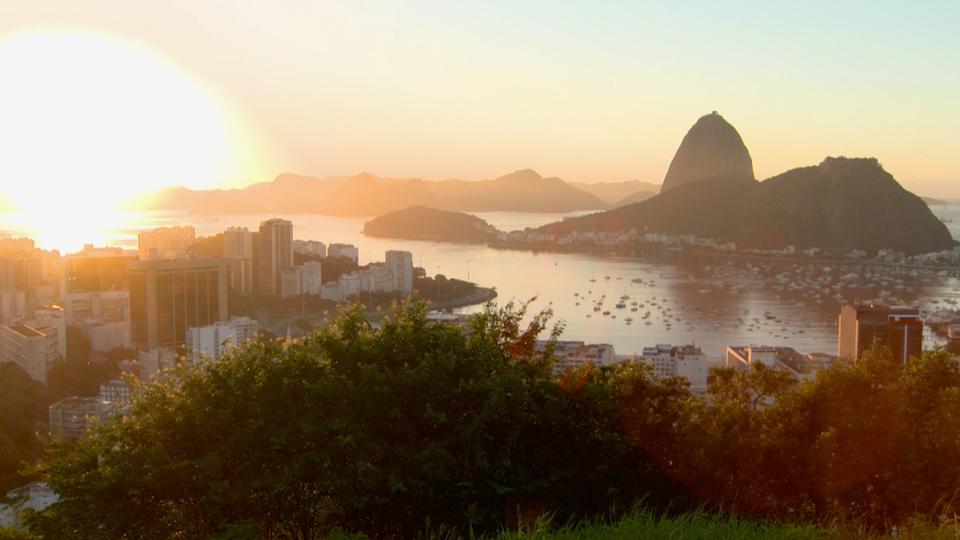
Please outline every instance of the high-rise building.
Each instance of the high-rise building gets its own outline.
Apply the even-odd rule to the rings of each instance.
[[[334,243],[328,246],[327,251],[327,257],[333,258],[342,257],[351,259],[354,263],[358,263],[359,252],[357,247],[350,244]]]
[[[841,307],[838,324],[838,357],[856,362],[863,352],[871,347],[875,341],[889,348],[897,360],[905,364],[912,357],[919,358],[922,353],[923,322],[917,308],[904,306],[889,306],[870,304],[846,304]]]
[[[89,427],[109,417],[114,411],[113,405],[109,402],[105,401],[99,397],[68,397],[49,406],[49,427],[50,435],[53,440],[74,439],[81,438]]]
[[[409,296],[413,290],[413,261],[412,254],[407,251],[390,250],[386,252],[385,259],[387,269],[392,277],[392,289],[400,294],[404,297]]]
[[[320,262],[312,261],[307,261],[301,267],[301,293],[304,294],[318,296],[321,294],[322,280],[322,266]]]
[[[67,255],[66,262],[64,288],[64,294],[79,292],[102,291],[120,291],[128,289],[128,267],[137,260],[137,256],[120,248],[96,248],[88,244],[82,251]]]
[[[258,328],[258,322],[254,319],[246,317],[235,317],[225,321],[219,321],[203,327],[193,327],[189,329],[187,346],[189,358],[195,363],[202,358],[219,359],[230,346],[237,346],[255,338]]]
[[[261,223],[258,236],[259,251],[258,256],[259,290],[260,294],[269,296],[280,297],[282,293],[283,277],[283,272],[293,267],[293,226],[290,221],[281,219],[271,219]]]
[[[255,287],[254,274],[254,233],[243,227],[230,227],[223,234],[223,255],[230,260],[230,285],[231,289],[243,295],[252,293]]]
[[[132,344],[139,348],[177,347],[186,343],[188,327],[205,326],[228,318],[228,259],[211,257],[203,258],[171,260],[141,261],[131,265],[129,272]]]
[[[56,331],[44,332],[30,326],[21,324],[6,326],[0,326],[0,362],[11,362],[17,364],[32,378],[42,383],[46,384],[48,371],[58,357],[58,336]]]
[[[302,295],[303,270],[301,266],[295,266],[287,270],[284,270],[281,274],[281,290],[280,297],[285,299]]]
[[[147,231],[143,231],[138,234],[138,251],[140,260],[161,260],[182,258],[187,256],[195,242],[195,229],[191,226],[176,226],[174,227],[162,227]]]

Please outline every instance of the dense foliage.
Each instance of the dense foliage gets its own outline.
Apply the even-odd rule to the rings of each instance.
[[[318,538],[339,530],[375,537],[413,537],[426,531],[495,532],[551,514],[556,523],[595,517],[636,503],[677,512],[696,507],[775,522],[814,523],[852,522],[879,532],[918,519],[933,523],[956,512],[960,490],[960,369],[955,358],[937,350],[902,367],[882,348],[871,349],[855,364],[840,364],[803,384],[761,365],[746,371],[714,369],[706,398],[692,397],[683,379],[652,379],[646,366],[629,362],[610,368],[588,368],[553,376],[551,351],[535,352],[535,337],[548,330],[548,312],[527,316],[522,308],[489,309],[466,328],[427,322],[423,303],[400,304],[375,331],[355,307],[333,325],[298,341],[265,340],[235,351],[219,362],[182,368],[161,382],[146,387],[130,411],[74,444],[53,446],[39,467],[62,501],[29,520],[33,531],[47,538],[76,537],[121,538],[217,537]]]
[[[17,365],[12,363],[0,363],[0,497],[13,488],[23,483],[26,479],[19,473],[24,463],[39,457],[43,447],[40,434],[46,432],[49,398],[43,385],[33,379]]]
[[[399,306],[378,332],[371,329],[360,310],[352,310],[334,325],[299,342],[261,342],[238,351],[219,362],[183,371],[145,390],[130,412],[76,444],[57,446],[40,467],[63,501],[32,521],[34,528],[50,537],[167,538],[180,534],[191,537],[247,533],[268,537],[317,538],[335,528],[364,532],[374,537],[407,536],[434,526],[490,530],[552,510],[568,514],[603,511],[616,502],[628,502],[663,480],[618,428],[616,386],[628,383],[634,405],[642,408],[644,389],[654,385],[636,368],[617,375],[596,370],[559,385],[552,379],[549,357],[533,352],[534,337],[545,329],[546,315],[537,315],[529,326],[521,326],[523,310],[503,309],[478,318],[467,333],[454,326],[428,323],[423,303]]]

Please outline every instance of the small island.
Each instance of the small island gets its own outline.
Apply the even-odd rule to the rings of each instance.
[[[495,238],[498,231],[484,220],[466,213],[440,210],[423,206],[415,206],[385,214],[375,218],[364,225],[363,234],[374,237],[445,242],[474,243],[486,243]]]

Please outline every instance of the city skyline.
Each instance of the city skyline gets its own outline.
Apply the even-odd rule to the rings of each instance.
[[[234,187],[267,180],[285,171],[316,176],[368,172],[395,177],[486,179],[524,167],[571,181],[661,181],[678,140],[695,118],[716,109],[735,123],[751,149],[758,179],[817,162],[829,155],[876,156],[909,190],[928,196],[959,197],[960,160],[952,149],[950,132],[959,118],[957,65],[960,51],[950,33],[960,11],[953,4],[929,2],[922,6],[809,4],[786,13],[754,2],[721,9],[697,2],[678,6],[596,7],[492,4],[479,9],[460,4],[325,6],[295,2],[279,10],[247,4],[179,3],[153,8],[105,0],[77,6],[54,1],[5,7],[0,29],[0,64],[13,82],[0,91],[0,109],[7,119],[0,141],[13,150],[0,173],[24,180],[2,194],[24,210],[65,209],[68,202],[30,200],[55,187],[69,200],[95,185],[106,205],[163,186]],[[905,27],[924,30],[898,38]],[[50,151],[61,159],[40,161]]]

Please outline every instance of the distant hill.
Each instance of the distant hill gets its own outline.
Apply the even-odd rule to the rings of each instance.
[[[634,193],[611,205],[613,208],[617,208],[644,201],[658,194],[656,193],[658,192],[642,190]]]
[[[570,185],[585,192],[592,194],[608,205],[615,205],[634,194],[640,192],[644,192],[659,193],[661,185],[637,180],[632,181],[614,182],[603,182],[590,184],[579,182],[571,182]]]
[[[748,150],[736,129],[715,111],[698,119],[684,137],[675,155],[670,164],[660,191],[665,192],[678,186],[706,179],[721,177],[732,177],[754,179],[752,160]]]
[[[140,207],[150,209],[176,209],[194,213],[315,213],[346,216],[370,216],[417,205],[425,205],[449,210],[478,211],[563,212],[606,209],[606,204],[595,196],[571,186],[559,178],[544,178],[532,170],[527,169],[486,181],[399,179],[380,177],[367,173],[350,176],[333,176],[322,179],[284,173],[271,182],[255,184],[242,189],[224,190],[192,190],[184,188],[170,188],[156,194]]]
[[[940,206],[949,204],[949,202],[945,200],[931,197],[920,197],[928,206]]]
[[[680,185],[645,201],[609,211],[566,220],[542,227],[543,232],[562,233],[576,231],[607,231],[634,228],[645,231],[695,235],[735,242],[739,245],[760,248],[780,248],[790,245],[800,248],[812,247],[866,250],[870,252],[886,248],[912,253],[932,252],[952,248],[954,242],[944,224],[936,218],[920,198],[906,190],[872,158],[857,159],[841,158],[826,158],[820,165],[794,169],[759,183],[750,177],[723,176]]]
[[[419,206],[391,212],[373,219],[364,225],[363,233],[368,236],[386,238],[396,238],[412,240],[451,241],[473,243],[483,243],[493,238],[496,234],[496,229],[484,220],[468,214]]]

